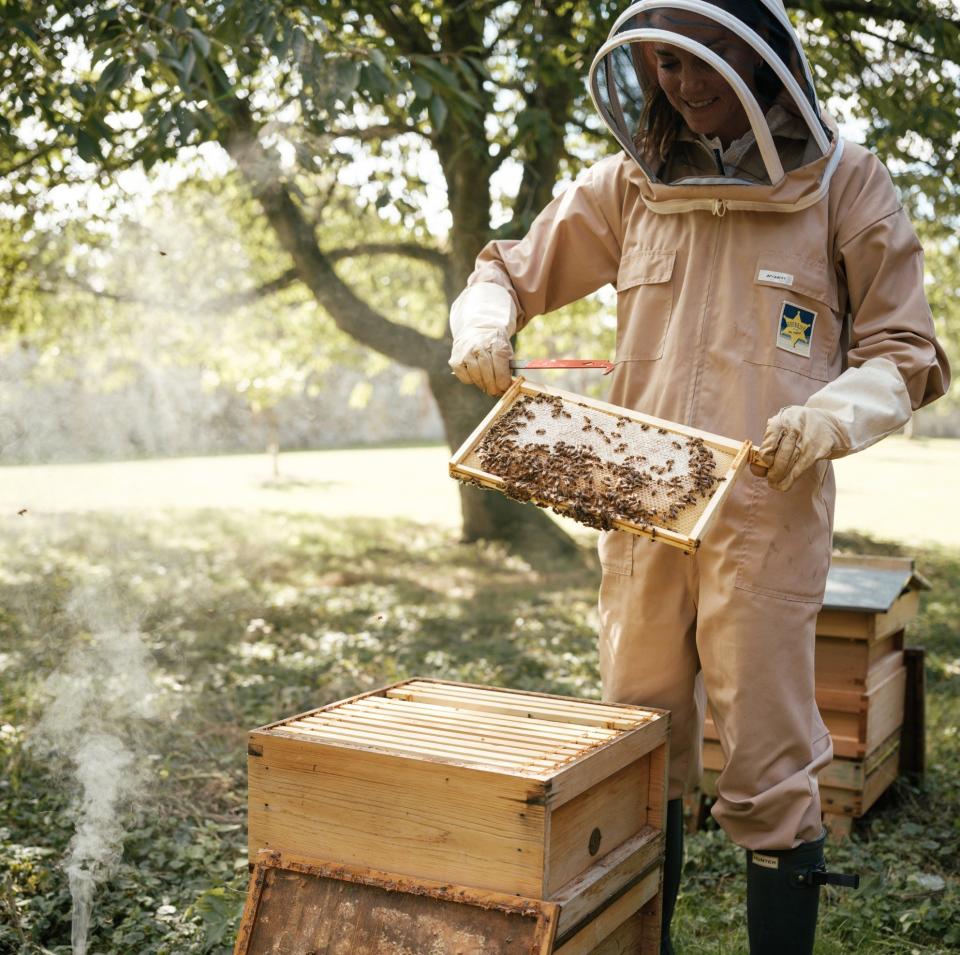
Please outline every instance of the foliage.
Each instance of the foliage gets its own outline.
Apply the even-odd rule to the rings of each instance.
[[[286,395],[316,395],[323,377],[345,367],[362,368],[371,376],[388,366],[383,356],[361,350],[354,341],[330,323],[312,296],[289,274],[276,279],[277,265],[286,258],[237,180],[230,174],[207,181],[186,183],[156,195],[140,209],[112,223],[109,246],[85,257],[83,273],[76,276],[70,299],[75,320],[62,329],[50,322],[29,326],[21,319],[28,313],[21,308],[8,339],[48,357],[46,373],[68,374],[79,365],[102,387],[118,385],[152,367],[175,365],[201,369],[210,387],[228,387],[242,394],[253,411],[269,410]],[[370,268],[369,257],[359,254],[343,264],[343,273],[373,304],[391,316],[407,315],[411,324],[425,325],[443,295],[434,271],[424,264],[395,256],[378,256],[377,268]],[[391,244],[397,227],[361,210],[347,211],[338,206],[325,212],[328,237],[351,236],[361,229],[371,243]],[[110,289],[109,301],[101,290]]]
[[[254,518],[190,511],[139,515],[137,522],[104,513],[58,518],[35,515],[5,520],[0,567],[0,844],[0,952],[68,955],[70,900],[59,864],[71,834],[70,784],[63,766],[39,758],[29,744],[47,700],[44,682],[68,652],[92,638],[70,611],[77,591],[107,580],[125,619],[136,619],[153,661],[152,679],[161,693],[161,717],[145,730],[139,750],[153,781],[147,801],[128,812],[123,864],[95,898],[91,948],[106,955],[228,954],[245,891],[245,729],[414,674],[588,696],[598,694],[595,645],[597,567],[591,554],[588,567],[564,564],[538,571],[494,545],[457,545],[442,530],[410,523],[260,512]],[[852,843],[831,851],[832,865],[865,875],[862,891],[827,893],[818,955],[891,951],[940,952],[960,946],[960,770],[954,736],[960,713],[957,675],[960,664],[960,552],[948,548],[918,551],[920,569],[935,584],[911,633],[928,651],[928,775],[922,788],[901,781],[858,826]],[[744,952],[742,854],[715,830],[689,837],[677,929],[681,951]],[[898,546],[847,534],[838,543],[856,552],[899,553]]]
[[[189,6],[170,0],[140,3],[17,5],[0,10],[3,39],[0,140],[7,149],[5,189],[7,200],[29,206],[50,185],[98,177],[103,181],[136,164],[147,170],[205,143],[220,143],[237,161],[258,164],[251,177],[278,177],[310,222],[322,222],[310,210],[332,168],[364,169],[345,192],[375,206],[429,249],[429,182],[424,166],[438,161],[446,186],[451,225],[448,295],[462,282],[464,268],[497,221],[503,233],[516,236],[548,197],[558,176],[570,176],[609,139],[601,136],[583,84],[586,68],[621,5],[570,0],[559,5],[415,3],[403,17],[381,0],[320,5],[242,0]],[[824,90],[848,100],[850,115],[865,122],[867,140],[895,165],[905,187],[921,193],[941,224],[956,213],[958,22],[938,0],[873,4],[867,18],[861,1],[793,3]],[[238,145],[237,136],[245,131],[283,149],[286,161]],[[498,184],[504,173],[514,188]]]

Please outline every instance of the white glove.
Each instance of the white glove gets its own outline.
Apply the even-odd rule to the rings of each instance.
[[[840,458],[870,446],[907,423],[912,415],[911,401],[902,377],[894,364],[886,358],[873,358],[856,368],[850,368],[810,397],[804,406],[788,406],[768,421],[759,455],[771,462],[767,475],[768,484],[776,490],[787,491],[807,469],[819,460]]]
[[[509,340],[516,330],[516,307],[512,297],[503,287],[495,283],[480,282],[466,288],[455,301],[451,309],[450,324],[454,340],[449,364],[460,381],[474,385],[491,395],[500,395],[509,388],[512,378],[509,363],[514,354]]]

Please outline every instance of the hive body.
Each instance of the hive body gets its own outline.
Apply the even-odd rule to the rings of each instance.
[[[249,737],[249,846],[251,863],[263,849],[281,852],[284,859],[375,868],[403,876],[557,903],[556,951],[569,955],[592,952],[612,933],[645,933],[652,946],[659,899],[668,715],[663,711],[429,680],[411,680],[254,730]]]

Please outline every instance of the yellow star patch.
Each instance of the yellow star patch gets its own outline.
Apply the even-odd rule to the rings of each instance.
[[[816,312],[791,302],[783,302],[778,318],[776,344],[779,349],[810,359],[814,328],[817,316]]]
[[[781,329],[781,334],[785,335],[791,339],[791,345],[796,346],[799,341],[806,341],[809,332],[812,326],[812,322],[808,323],[804,323],[803,318],[799,312],[790,318],[786,318]]]

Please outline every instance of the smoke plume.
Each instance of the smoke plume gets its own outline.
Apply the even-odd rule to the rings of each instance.
[[[76,826],[64,864],[73,901],[72,946],[74,955],[85,954],[95,888],[112,874],[121,856],[124,828],[143,794],[145,777],[138,739],[145,720],[154,715],[158,695],[150,677],[150,656],[140,633],[132,625],[123,625],[114,600],[100,590],[76,594],[68,609],[81,630],[78,645],[69,652],[62,666],[45,681],[50,701],[36,729],[32,744],[40,751],[53,756],[72,775],[73,804]]]

